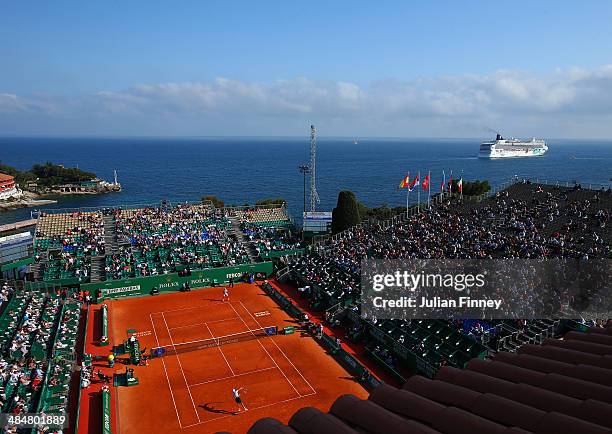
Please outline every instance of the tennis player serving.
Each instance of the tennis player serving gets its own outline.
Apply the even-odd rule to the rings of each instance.
[[[245,394],[248,391],[243,387],[242,387],[238,389],[233,388],[232,391],[233,396],[238,408],[238,412],[240,412],[242,408],[244,411],[248,411],[247,407],[246,406],[242,401],[241,395],[240,394],[243,390]]]

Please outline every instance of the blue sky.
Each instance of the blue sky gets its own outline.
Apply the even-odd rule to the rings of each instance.
[[[612,90],[612,29],[612,2],[540,1],[536,2],[450,1],[305,2],[175,1],[84,2],[80,1],[24,2],[5,2],[0,15],[0,134],[269,135],[300,135],[314,121],[326,135],[480,136],[485,124],[517,134],[580,137],[611,137],[612,105],[599,95]]]

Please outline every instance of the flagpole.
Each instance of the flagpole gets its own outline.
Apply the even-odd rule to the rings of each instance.
[[[441,192],[441,196],[442,200],[444,196],[444,190],[446,186],[446,183],[445,172],[443,169],[443,180]]]
[[[406,185],[407,191],[406,208],[406,219],[408,220],[408,216],[409,198],[410,189],[409,182],[410,184],[409,178],[410,174],[408,171],[408,185]]]
[[[420,193],[421,189],[420,186],[421,180],[420,176],[420,172],[419,170],[417,177],[419,183],[417,186],[418,205],[417,206],[418,212],[420,212]]]
[[[432,208],[431,207],[430,201],[431,195],[431,171],[429,171],[428,174],[428,209]]]
[[[409,190],[407,191],[406,192],[406,220],[408,220],[408,202],[410,202],[410,172],[408,172],[408,185],[406,185],[406,190]]]
[[[407,190],[406,207],[406,217],[408,220],[408,216],[409,198],[409,193],[410,191],[409,186],[406,186]]]

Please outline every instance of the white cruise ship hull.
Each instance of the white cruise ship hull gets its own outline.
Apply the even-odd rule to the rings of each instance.
[[[491,159],[498,158],[508,158],[529,157],[542,156],[548,151],[548,147],[545,141],[541,139],[533,139],[526,141],[515,139],[504,139],[499,133],[494,141],[488,141],[481,143],[479,151],[479,157]]]
[[[490,152],[480,152],[479,155],[480,158],[508,158],[529,157],[540,156],[544,155],[547,151],[547,149],[543,149],[536,149],[524,150],[523,149],[517,150],[493,150]]]

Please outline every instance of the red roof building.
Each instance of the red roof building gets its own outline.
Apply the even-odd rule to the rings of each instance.
[[[3,192],[11,190],[15,188],[15,182],[14,177],[7,174],[1,173],[0,174],[0,193]]]

